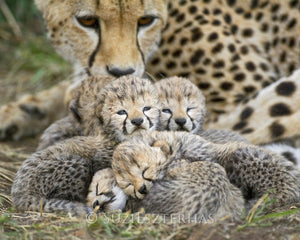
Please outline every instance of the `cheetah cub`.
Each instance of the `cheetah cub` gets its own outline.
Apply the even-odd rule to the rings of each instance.
[[[112,153],[118,143],[131,137],[139,132],[143,134],[147,131],[155,129],[158,123],[159,113],[154,87],[148,80],[132,77],[122,77],[101,88],[97,78],[89,78],[82,82],[75,99],[71,103],[74,115],[80,126],[85,136],[74,137],[35,153],[25,160],[16,175],[12,188],[12,196],[13,204],[17,209],[39,211],[41,206],[45,212],[61,211],[81,215],[90,210],[85,203],[89,185],[93,176],[97,171],[111,166]]]
[[[155,85],[157,89],[161,106],[160,124],[159,127],[160,130],[168,130],[185,131],[197,134],[209,141],[216,143],[225,143],[235,141],[250,143],[238,133],[230,130],[220,129],[213,129],[203,130],[203,124],[205,121],[206,111],[206,107],[204,95],[201,92],[192,82],[187,79],[178,77],[172,77],[157,82]],[[292,162],[300,168],[300,149],[294,148],[284,144],[271,144],[263,146],[263,147],[275,153],[282,155]]]
[[[237,133],[229,130],[219,129],[215,129],[203,130],[203,125],[205,121],[206,113],[206,109],[205,98],[201,91],[189,80],[181,77],[171,77],[157,82],[155,84],[158,94],[161,110],[159,129],[160,130],[185,131],[200,135],[207,140],[216,143],[225,143],[229,141],[249,142],[247,140]]]
[[[93,177],[92,181],[89,187],[89,192],[87,198],[87,205],[95,209],[96,206],[99,206],[99,211],[110,212],[110,211],[121,210],[125,209],[126,204],[128,197],[124,192],[118,185],[115,179],[113,171],[111,168],[106,168],[96,172]]]
[[[159,130],[171,130],[186,131],[190,132],[195,133],[202,129],[202,125],[205,119],[206,111],[205,98],[201,91],[191,82],[187,79],[179,77],[173,77],[164,79],[155,83],[155,86],[158,92],[159,101],[161,104],[161,112]]]
[[[112,135],[118,141],[123,141],[129,136],[138,132],[156,129],[158,126],[158,119],[159,111],[156,90],[148,80],[131,77],[122,77],[116,80],[114,84],[106,85],[114,79],[108,76],[100,76],[102,77],[93,78],[83,82],[73,93],[73,99],[69,103],[70,116],[60,120],[51,125],[42,135],[38,150],[41,150],[58,142],[74,136],[96,136],[100,134]],[[116,84],[122,83],[119,88]],[[95,80],[98,84],[93,84]],[[87,109],[85,106],[91,106]]]
[[[81,118],[77,111],[76,105],[76,101],[79,101],[81,95],[86,93],[86,96],[90,96],[90,92],[96,96],[99,95],[101,89],[106,85],[116,79],[109,76],[99,76],[97,77],[92,77],[85,80],[85,81],[68,93],[70,96],[71,101],[69,103],[69,109],[68,116],[61,119],[57,121],[52,124],[44,131],[42,135],[38,146],[36,151],[39,151],[64,140],[77,136],[84,136],[83,130],[80,123]],[[82,104],[86,104],[84,101]]]
[[[237,218],[240,214],[244,206],[244,201],[240,190],[231,184],[228,179],[224,170],[220,165],[206,161],[189,163],[182,159],[167,167],[164,177],[155,181],[144,199],[140,200],[135,200],[131,197],[127,198],[122,189],[118,186],[112,169],[101,170],[96,173],[93,179],[88,197],[88,206],[99,206],[101,211],[113,211],[118,209],[123,210],[126,204],[126,210],[136,211],[140,208],[144,208],[147,213],[171,215],[175,215],[180,216],[184,219],[192,219],[195,221],[210,221],[215,220],[230,214],[233,218]],[[118,157],[128,150],[121,147],[116,149],[116,154]],[[147,191],[145,189],[140,189],[139,192]],[[128,146],[122,145],[126,148]]]
[[[232,142],[225,144],[215,144],[206,140],[200,136],[184,132],[158,132],[154,131],[144,135],[130,140],[120,144],[115,150],[112,163],[112,167],[115,174],[116,180],[126,194],[139,199],[144,199],[151,189],[154,184],[165,177],[169,166],[177,160],[184,159],[189,162],[209,161],[217,163],[222,166],[225,170],[230,182],[241,190],[243,195],[246,200],[251,200],[259,198],[265,193],[270,191],[270,198],[276,200],[273,206],[292,203],[300,200],[300,171],[291,162],[280,156],[272,153],[262,148],[240,142]],[[177,192],[174,198],[178,197],[182,192]],[[160,142],[160,147],[156,146]]]

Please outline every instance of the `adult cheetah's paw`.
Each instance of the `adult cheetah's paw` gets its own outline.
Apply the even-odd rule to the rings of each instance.
[[[49,123],[46,111],[42,110],[37,104],[28,103],[24,102],[23,103],[19,102],[15,102],[4,106],[0,107],[0,140],[18,140],[22,138],[27,136],[31,136],[36,134],[43,130]]]

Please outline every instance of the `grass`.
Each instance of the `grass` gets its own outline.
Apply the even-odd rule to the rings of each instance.
[[[15,100],[22,94],[27,92],[31,93],[45,89],[50,87],[64,79],[65,79],[71,74],[71,66],[55,53],[48,41],[43,38],[36,36],[30,35],[20,42],[14,42],[2,41],[0,47],[0,56],[6,56],[0,59],[0,64],[3,71],[0,75],[1,80],[0,85],[0,94],[4,97],[1,97],[0,104],[13,100]]]

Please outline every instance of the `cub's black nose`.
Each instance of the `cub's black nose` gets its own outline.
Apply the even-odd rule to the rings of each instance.
[[[179,118],[175,119],[175,122],[181,127],[183,127],[186,122],[186,119],[182,118]]]
[[[140,189],[137,191],[141,194],[147,194],[148,193],[146,187],[146,186],[144,183],[141,188],[140,186]]]
[[[133,119],[132,118],[131,123],[137,126],[140,126],[143,122],[144,120],[141,118],[135,118],[137,119]]]

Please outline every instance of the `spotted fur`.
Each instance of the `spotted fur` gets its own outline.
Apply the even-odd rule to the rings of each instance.
[[[202,125],[205,119],[206,111],[205,99],[203,95],[199,89],[192,83],[187,79],[176,77],[164,79],[155,84],[157,89],[161,106],[160,126],[159,130],[186,131],[196,133],[202,130]]]
[[[263,147],[286,158],[294,164],[300,168],[300,149],[280,143],[272,143],[274,144],[264,145]]]
[[[139,133],[143,134],[156,126],[159,115],[158,107],[156,106],[157,98],[153,98],[155,89],[148,80],[129,76],[119,78],[102,88],[102,82],[97,78],[89,78],[82,83],[71,104],[74,117],[78,121],[84,136],[73,137],[37,152],[24,161],[17,173],[11,190],[13,205],[19,210],[29,210],[38,211],[42,209],[46,212],[68,212],[79,215],[85,215],[90,209],[85,204],[88,188],[95,173],[99,170],[110,167],[114,148],[119,142]],[[135,125],[131,122],[139,117],[145,121]],[[126,111],[126,116],[120,115],[118,111]],[[152,107],[146,109],[143,107]]]
[[[55,143],[74,136],[83,135],[88,136],[107,135],[119,142],[124,141],[127,137],[135,134],[135,132],[152,130],[158,128],[159,116],[159,105],[156,92],[150,81],[139,78],[127,76],[122,77],[113,81],[112,77],[103,76],[99,77],[92,77],[83,81],[73,93],[73,98],[70,102],[69,107],[71,115],[51,125],[43,134],[38,149],[40,150]]]
[[[299,79],[279,86],[275,82],[283,77],[287,77],[300,67],[299,0],[280,1],[276,0],[247,0],[241,1],[219,0],[180,0],[176,1],[158,0],[112,0],[97,1],[93,0],[72,0],[68,1],[46,0],[35,0],[45,19],[50,40],[59,53],[74,64],[76,70],[83,75],[78,78],[84,78],[89,75],[109,74],[115,76],[130,74],[137,76],[147,73],[157,79],[173,76],[179,76],[188,78],[201,89],[206,98],[209,121],[209,128],[227,128],[238,131],[253,143],[265,143],[285,138],[295,137],[300,131],[299,122],[293,121],[299,114],[298,108],[294,108],[294,104],[299,101]],[[35,128],[34,115],[25,113],[20,106],[28,105],[26,99],[14,103],[9,114],[5,112],[6,106],[0,111],[0,116],[4,116],[0,123],[2,139],[10,138],[17,139],[27,135]],[[45,121],[42,126],[46,125],[49,119],[44,102],[51,109],[57,110],[58,102],[46,100],[55,98],[54,92],[51,96],[38,95],[39,102],[36,106],[39,112],[45,112]],[[28,130],[17,134],[15,129],[23,128],[21,122],[26,124]]]
[[[218,163],[224,168],[231,183],[240,189],[245,199],[250,200],[256,199],[269,192],[270,198],[276,200],[273,206],[285,204],[299,201],[300,197],[300,171],[289,161],[285,158],[261,148],[241,142],[234,142],[223,144],[215,144],[207,141],[202,137],[188,133],[182,132],[150,132],[148,134],[121,144],[117,147],[114,153],[112,165],[118,185],[123,189],[125,193],[139,199],[143,199],[151,189],[153,184],[166,176],[166,168],[175,161],[180,159],[184,159],[190,162],[207,161]]]
[[[90,189],[90,198],[94,202],[89,202],[89,206],[100,206],[100,211],[124,210],[126,201],[128,199],[126,206],[126,210],[136,211],[140,208],[144,208],[146,213],[170,215],[180,216],[183,220],[187,219],[199,222],[201,221],[210,222],[230,214],[234,218],[239,217],[244,206],[244,201],[240,190],[230,184],[228,179],[224,170],[220,165],[206,161],[189,163],[181,158],[166,169],[166,175],[161,179],[154,182],[149,192],[143,200],[135,200],[131,198],[123,198],[124,191],[118,186],[111,169],[107,169],[97,172],[98,177],[94,177]],[[112,193],[109,198],[104,196]],[[117,152],[123,150],[118,148]],[[108,176],[107,171],[110,171]],[[98,195],[96,191],[98,188]]]

